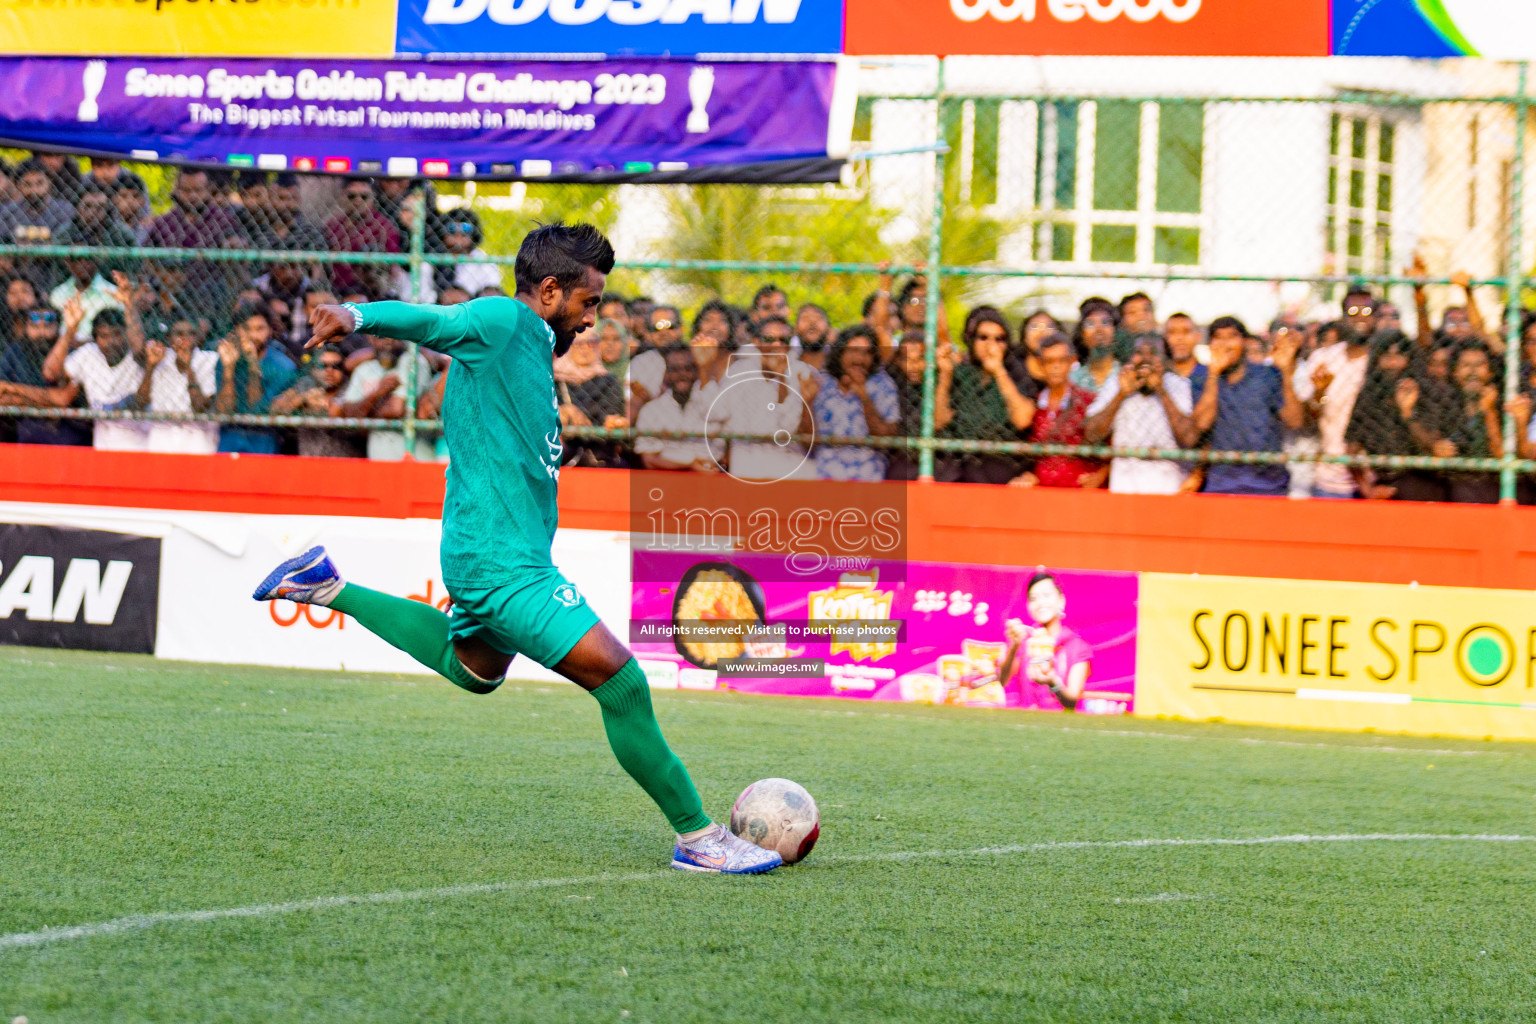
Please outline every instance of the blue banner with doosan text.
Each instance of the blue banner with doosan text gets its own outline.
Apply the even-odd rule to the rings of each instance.
[[[647,59],[547,62],[389,61],[32,58],[0,61],[0,140],[174,162],[216,163],[264,169],[395,175],[528,177],[682,171],[693,167],[826,158],[835,66],[831,63],[690,62]]]
[[[399,0],[396,52],[425,54],[620,55],[773,54],[838,54],[843,45],[843,0]]]

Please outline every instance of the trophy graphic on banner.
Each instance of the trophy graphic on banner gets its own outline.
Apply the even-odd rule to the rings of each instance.
[[[707,105],[713,91],[715,74],[712,66],[700,66],[691,70],[688,81],[688,91],[692,107],[686,121],[686,132],[691,133],[704,133],[709,131],[710,123]]]
[[[93,122],[99,119],[99,108],[97,100],[104,86],[107,72],[107,63],[102,60],[91,60],[86,63],[82,78],[84,97],[77,110],[77,119],[82,122]]]

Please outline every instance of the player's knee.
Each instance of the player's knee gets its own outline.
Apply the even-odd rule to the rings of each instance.
[[[499,653],[493,656],[487,656],[482,652],[475,652],[466,658],[466,651],[456,651],[447,676],[457,685],[469,692],[480,694],[492,693],[504,681],[506,673],[512,659]]]

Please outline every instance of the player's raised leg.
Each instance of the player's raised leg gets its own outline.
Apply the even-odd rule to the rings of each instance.
[[[317,546],[278,565],[252,594],[257,601],[283,599],[331,607],[355,619],[360,625],[462,688],[478,694],[489,693],[499,685],[512,656],[498,653],[480,641],[473,641],[479,657],[461,658],[450,638],[450,618],[429,604],[376,592],[344,581],[325,549]],[[466,659],[475,670],[466,667]]]
[[[453,619],[427,604],[376,592],[344,581],[323,547],[316,547],[277,566],[252,594],[256,600],[282,599],[329,606],[351,616],[365,628],[468,691],[487,694],[499,685],[512,657],[501,648],[520,650],[591,692],[600,705],[606,736],[617,761],[661,809],[677,835],[672,864],[682,870],[742,874],[766,872],[782,864],[780,855],[742,840],[708,817],[686,768],[666,744],[653,710],[648,683],[633,656],[596,617],[580,593],[552,568],[511,586],[461,590]]]
[[[783,864],[780,855],[745,841],[708,817],[686,768],[665,741],[653,711],[648,682],[632,654],[598,621],[553,668],[592,693],[600,705],[607,739],[617,760],[663,811],[678,836],[671,865],[682,870],[742,874],[766,872]]]

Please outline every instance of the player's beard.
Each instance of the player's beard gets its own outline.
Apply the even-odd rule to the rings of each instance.
[[[582,325],[583,316],[571,314],[568,300],[563,300],[561,306],[557,309],[555,319],[550,325],[555,337],[554,355],[563,357],[570,348]]]

